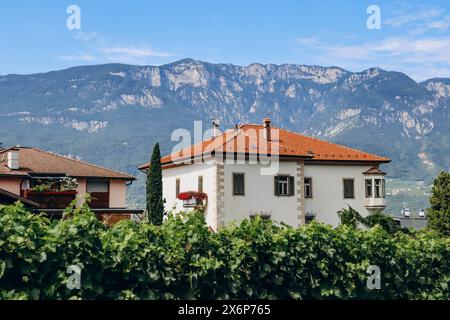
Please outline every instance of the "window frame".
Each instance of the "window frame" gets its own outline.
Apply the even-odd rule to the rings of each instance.
[[[367,199],[372,198],[373,198],[374,192],[374,183],[372,178],[368,179],[365,179],[365,196]],[[368,182],[370,182],[370,194],[369,196],[368,189]]]
[[[286,197],[295,196],[295,177],[291,175],[287,174],[280,174],[275,176],[274,175],[275,193],[274,191],[275,196],[280,197]],[[281,193],[280,190],[280,178],[286,178],[286,182],[283,181],[283,184],[286,183],[286,193]]]
[[[343,198],[346,199],[354,199],[356,198],[355,185],[355,178],[343,178]],[[352,181],[352,195],[351,197],[347,197],[346,195],[346,191],[345,184],[346,181]]]
[[[278,191],[278,195],[281,196],[288,196],[289,194],[289,176],[285,175],[279,175],[278,178],[278,186],[277,184]],[[283,189],[285,189],[285,193],[281,191],[283,191]],[[283,180],[283,181],[281,180],[282,178]]]
[[[246,187],[245,178],[246,174],[243,172],[233,172],[232,175],[232,195],[235,196],[245,196],[246,194]],[[243,177],[242,184],[243,184],[242,189],[242,193],[237,193],[235,189],[235,176],[241,176]]]
[[[313,198],[313,181],[312,177],[305,177],[304,180],[304,195],[305,199],[309,199]],[[306,186],[309,185],[309,191],[310,189],[309,196],[306,191]],[[309,179],[309,183],[306,182],[307,179]]]
[[[374,197],[378,199],[382,198],[382,179],[374,179]],[[377,183],[378,181],[378,185]]]

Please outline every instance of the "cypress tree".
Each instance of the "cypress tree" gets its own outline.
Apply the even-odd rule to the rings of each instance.
[[[163,222],[164,209],[163,198],[162,175],[161,160],[160,147],[158,142],[154,147],[150,163],[150,167],[147,173],[147,210],[149,222],[155,225],[161,225]]]
[[[437,231],[446,236],[450,236],[450,173],[442,172],[435,180],[433,184],[430,200],[431,207],[428,211],[428,227]]]

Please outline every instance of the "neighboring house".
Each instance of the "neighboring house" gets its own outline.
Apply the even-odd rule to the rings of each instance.
[[[237,221],[257,215],[294,226],[300,226],[313,219],[336,226],[339,224],[338,210],[351,206],[364,216],[385,208],[385,174],[378,165],[390,162],[389,158],[382,157],[285,130],[272,127],[270,119],[265,118],[263,125],[246,124],[220,134],[216,125],[211,138],[162,158],[163,176],[163,192],[166,211],[183,210],[192,206],[192,201],[187,201],[179,194],[189,191],[199,191],[207,194],[208,200],[204,203],[206,219],[209,226],[216,230],[228,222]],[[143,171],[147,171],[149,163],[139,167]],[[268,159],[272,160],[268,166]]]
[[[19,200],[29,207],[38,212],[43,212],[54,215],[61,215],[67,206],[76,199],[77,205],[81,207],[88,192],[91,198],[90,206],[94,212],[110,222],[124,218],[129,218],[131,214],[141,214],[143,210],[128,210],[126,202],[126,190],[128,185],[135,180],[133,176],[104,168],[91,164],[34,148],[20,147],[5,149],[0,149],[0,203],[9,204]]]
[[[413,229],[420,230],[426,228],[428,225],[428,219],[425,217],[397,217],[393,219],[395,219],[400,227],[409,229]]]

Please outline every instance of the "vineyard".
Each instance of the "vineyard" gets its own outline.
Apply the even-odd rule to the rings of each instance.
[[[336,229],[316,222],[297,229],[258,219],[245,221],[238,226],[230,225],[216,233],[209,231],[200,213],[173,216],[162,226],[124,221],[110,228],[100,223],[87,207],[68,212],[62,221],[53,221],[32,214],[20,205],[0,207],[0,299],[449,299],[450,263],[450,239],[428,231],[391,234],[377,226],[365,231],[342,225]],[[367,271],[370,266],[378,266],[380,271],[380,287],[374,289],[367,285],[370,275]],[[81,271],[79,288],[70,288],[70,266],[78,266]]]

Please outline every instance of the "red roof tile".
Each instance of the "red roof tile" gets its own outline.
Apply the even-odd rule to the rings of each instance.
[[[29,174],[50,175],[57,175],[59,174],[74,177],[83,177],[104,178],[130,180],[135,180],[133,176],[77,160],[34,148],[19,147],[15,149],[19,152],[19,162],[20,166],[19,170],[11,170],[7,165],[7,152],[11,149],[0,150],[0,176],[28,176]]]
[[[219,153],[224,153],[254,155],[277,155],[281,157],[302,157],[311,161],[352,161],[375,162],[382,163],[391,161],[387,158],[383,157],[311,137],[275,127],[271,127],[271,139],[269,143],[263,136],[264,129],[263,125],[246,124],[240,126],[236,129],[228,130],[214,139],[209,139],[169,155],[162,157],[161,164],[169,164],[178,161],[202,156],[207,158],[212,152]],[[147,163],[139,167],[143,170],[149,167]]]

